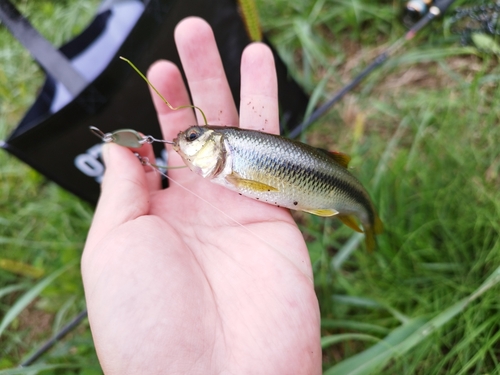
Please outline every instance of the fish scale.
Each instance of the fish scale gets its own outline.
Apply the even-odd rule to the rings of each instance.
[[[252,180],[256,179],[271,186],[281,186],[280,192],[272,194],[293,198],[301,204],[303,208],[326,207],[333,205],[332,197],[341,196],[341,190],[337,186],[343,186],[343,178],[351,179],[351,184],[361,184],[346,169],[336,165],[332,169],[332,158],[325,153],[315,148],[308,146],[306,150],[305,144],[293,142],[284,138],[265,133],[248,133],[236,128],[224,128],[219,131],[224,134],[226,142],[233,156],[233,170],[244,178]],[[297,208],[292,206],[287,208]]]

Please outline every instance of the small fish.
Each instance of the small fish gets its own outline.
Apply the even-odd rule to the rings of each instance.
[[[362,185],[347,169],[350,157],[342,153],[331,152],[276,135],[233,127],[207,126],[193,126],[179,133],[172,146],[192,171],[214,182],[248,197],[264,202],[321,216],[336,216],[346,225],[359,232],[363,232],[356,221],[356,216],[363,226],[367,248],[371,251],[375,246],[375,234],[382,233],[383,227],[368,194]]]

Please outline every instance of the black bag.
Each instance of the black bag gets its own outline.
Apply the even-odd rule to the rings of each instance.
[[[45,71],[47,76],[43,87],[35,102],[2,147],[75,195],[95,204],[99,195],[99,185],[104,169],[100,156],[101,143],[89,130],[89,126],[95,126],[106,132],[128,127],[159,138],[161,134],[147,85],[119,56],[128,57],[144,73],[156,59],[169,59],[181,67],[173,37],[174,27],[185,17],[194,15],[206,19],[212,26],[235,102],[239,104],[241,54],[249,40],[235,0],[105,0],[92,23],[78,36],[57,50],[38,34],[7,0],[0,0],[0,19],[29,50]],[[281,117],[287,121],[282,124],[282,130],[290,131],[302,120],[308,99],[301,88],[289,77],[285,66],[275,52],[275,57],[278,79]],[[163,146],[155,145],[155,152],[161,159]]]

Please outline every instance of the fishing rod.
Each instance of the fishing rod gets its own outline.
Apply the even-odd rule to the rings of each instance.
[[[41,346],[31,355],[18,366],[20,367],[26,367],[32,364],[60,340],[79,325],[87,316],[87,309],[84,309],[65,326],[58,332]]]
[[[289,133],[289,138],[296,138],[313,123],[330,109],[336,103],[350,91],[355,87],[377,68],[381,66],[393,54],[408,41],[414,38],[416,34],[433,20],[444,13],[451,5],[456,0],[436,0],[429,8],[423,17],[408,30],[404,36],[399,39],[386,50],[375,58],[371,64],[367,66],[364,70],[349,83],[341,89],[330,99],[318,108],[305,120]],[[420,2],[410,1],[407,7],[406,23],[411,22],[411,18],[415,18],[416,14],[422,12],[425,8],[409,7],[417,3],[425,5],[430,2],[421,0]]]

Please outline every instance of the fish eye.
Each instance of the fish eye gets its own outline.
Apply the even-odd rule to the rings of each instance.
[[[194,141],[200,137],[202,133],[201,129],[199,128],[191,128],[186,132],[185,139],[190,142],[193,141]]]

